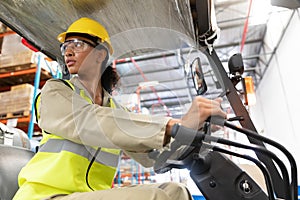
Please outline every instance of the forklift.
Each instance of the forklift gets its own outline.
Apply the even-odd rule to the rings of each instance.
[[[221,97],[227,98],[236,116],[225,120],[212,115],[207,121],[202,129],[198,131],[188,129],[179,125],[175,125],[172,131],[173,140],[170,151],[160,151],[154,150],[148,154],[155,160],[154,169],[156,173],[164,173],[175,168],[180,169],[189,169],[191,178],[207,200],[222,200],[226,199],[235,200],[245,199],[258,200],[277,200],[281,199],[290,200],[294,200],[298,199],[298,191],[297,168],[295,160],[289,151],[282,145],[266,137],[259,135],[250,117],[248,112],[236,90],[236,84],[242,80],[241,75],[245,72],[241,54],[236,54],[231,57],[228,64],[231,76],[226,72],[221,61],[214,48],[213,44],[217,37],[216,31],[214,28],[214,6],[212,0],[191,0],[190,2],[193,8],[193,17],[196,36],[195,36],[199,51],[205,55],[223,91]],[[17,180],[18,173],[25,164],[34,156],[34,152],[18,147],[4,145],[0,145],[0,200],[10,200],[18,189]],[[17,3],[11,5],[10,0],[5,0],[1,2],[0,11],[0,20],[13,30],[27,39],[28,43],[51,58],[56,59],[55,51],[51,48],[47,49],[35,43],[34,38],[28,37],[14,20],[14,12],[18,12]],[[263,174],[267,191],[264,191],[255,181],[255,180],[230,159],[229,160],[227,155],[238,157],[249,161],[253,163],[260,169]],[[245,144],[230,140],[216,137],[211,135],[211,127],[215,125],[229,128],[247,136],[250,144]],[[198,96],[206,93],[207,87],[203,73],[200,58],[196,58],[190,65],[195,90]],[[257,158],[232,151],[215,144],[220,144],[232,146],[243,149],[253,150]],[[271,151],[266,147],[271,146],[276,148],[284,154],[289,162],[289,168]],[[183,151],[181,155],[175,159],[171,156],[179,150]],[[90,1],[91,4],[99,3],[99,7],[105,7],[105,0],[103,5],[96,1]],[[27,16],[22,20],[28,20],[35,17],[34,12],[31,16]],[[241,127],[236,126],[233,122],[239,122]],[[50,20],[44,23],[51,23],[51,18]],[[89,10],[94,10],[90,6]],[[81,8],[78,7],[79,12]]]

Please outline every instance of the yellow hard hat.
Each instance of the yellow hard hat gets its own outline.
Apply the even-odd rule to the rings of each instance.
[[[110,38],[104,26],[103,26],[98,22],[89,18],[84,17],[77,20],[70,25],[66,32],[63,32],[57,36],[58,42],[59,40],[62,44],[65,40],[65,38],[68,33],[77,33],[88,34],[92,36],[94,36],[100,39],[101,42],[106,43],[107,46],[111,55],[113,54],[113,49],[111,45]]]

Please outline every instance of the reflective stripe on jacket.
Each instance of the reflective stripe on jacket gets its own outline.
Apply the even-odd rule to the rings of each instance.
[[[43,139],[41,140],[39,150],[29,163],[24,167],[19,175],[19,182],[20,188],[14,199],[41,199],[56,194],[68,194],[76,192],[86,192],[94,190],[102,190],[111,188],[113,180],[115,176],[120,157],[121,150],[116,149],[98,148],[76,143],[58,136],[53,133],[49,133],[43,130]],[[94,103],[84,93],[84,91],[79,89],[69,81],[62,80],[65,84],[86,100],[90,104]],[[115,108],[116,104],[110,99],[110,107]],[[39,102],[39,96],[36,102],[36,110],[38,110]],[[37,120],[39,117],[38,111],[36,112]]]

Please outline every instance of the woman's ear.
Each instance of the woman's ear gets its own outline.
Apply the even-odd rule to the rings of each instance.
[[[104,49],[100,49],[102,50],[98,50],[97,55],[97,61],[98,63],[102,63],[105,59],[107,55],[107,51]]]

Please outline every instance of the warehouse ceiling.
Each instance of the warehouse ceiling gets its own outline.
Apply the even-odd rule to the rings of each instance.
[[[203,28],[196,25],[199,20],[199,13],[195,12],[196,6],[195,0],[149,0],[145,1],[131,0],[89,0],[85,1],[77,0],[62,1],[58,0],[47,1],[41,0],[26,1],[16,0],[2,0],[0,4],[0,18],[2,22],[24,37],[46,55],[62,63],[62,59],[59,50],[59,43],[56,39],[57,35],[66,29],[70,23],[79,18],[87,16],[96,19],[106,27],[111,36],[111,41],[114,48],[114,53],[110,60],[119,72],[121,78],[117,88],[114,92],[116,96],[121,95],[120,100],[128,106],[133,108],[140,104],[143,109],[136,109],[136,111],[145,110],[149,113],[179,117],[186,111],[187,106],[196,94],[190,72],[190,65],[196,57],[200,58],[208,89],[204,96],[214,98],[221,95],[223,91],[206,58],[199,47],[199,31]],[[261,58],[263,53],[274,53],[272,48],[269,52],[263,50],[264,38],[267,28],[266,19],[259,22],[254,22],[255,16],[254,10],[264,5],[262,0],[214,0],[214,10],[208,9],[216,19],[210,21],[212,25],[217,24],[218,29],[214,26],[211,36],[218,36],[213,46],[228,72],[227,65],[229,57],[237,53],[242,53],[245,69],[245,75],[253,76],[257,85],[261,77]]]

